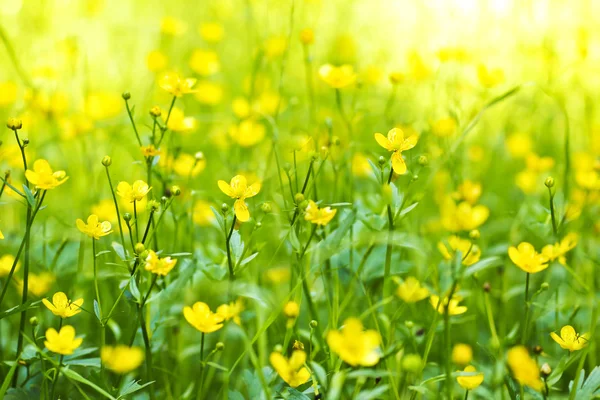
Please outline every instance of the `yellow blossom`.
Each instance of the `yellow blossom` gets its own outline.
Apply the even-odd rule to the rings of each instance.
[[[28,181],[33,184],[36,188],[46,190],[54,189],[56,187],[63,184],[70,177],[67,177],[65,171],[56,171],[54,172],[47,161],[43,159],[37,159],[33,165],[33,170],[26,170],[25,175]]]
[[[481,256],[481,251],[478,246],[474,244],[469,240],[461,238],[455,235],[451,235],[447,240],[447,243],[443,241],[440,241],[437,246],[440,252],[445,260],[453,260],[457,251],[461,251],[462,263],[463,265],[468,266],[478,262]]]
[[[197,49],[193,52],[189,62],[189,66],[193,71],[202,76],[210,76],[215,74],[220,71],[220,64],[218,56],[214,51]]]
[[[340,89],[348,86],[353,84],[356,80],[357,76],[352,66],[347,64],[337,67],[330,64],[325,64],[319,68],[319,75],[323,81],[331,87],[336,89]]]
[[[116,346],[106,346],[102,347],[100,355],[102,361],[107,368],[118,374],[125,374],[138,368],[144,360],[144,353],[142,349],[138,347],[130,347],[123,345],[118,345]]]
[[[473,355],[472,347],[467,344],[458,343],[453,346],[452,352],[452,360],[455,364],[460,365],[466,365],[472,361]]]
[[[89,117],[92,120],[97,121],[112,118],[118,116],[122,110],[122,98],[117,93],[101,91],[102,92],[92,92],[86,97],[85,106],[85,115]]]
[[[145,262],[145,270],[149,271],[154,274],[162,276],[166,276],[175,266],[177,262],[177,259],[173,259],[169,257],[160,258],[154,250],[149,250]]]
[[[3,240],[5,238],[1,230],[0,231],[0,240]]]
[[[193,210],[192,218],[194,223],[200,226],[211,226],[212,222],[216,220],[215,216],[211,208],[211,204],[209,202],[202,200],[198,200],[195,204]]]
[[[284,357],[281,353],[277,352],[270,353],[270,362],[274,369],[287,384],[294,388],[306,382],[310,379],[310,373],[306,367],[304,366],[306,362],[306,353],[301,350],[294,350],[289,360]]]
[[[283,312],[287,318],[296,318],[299,316],[300,312],[300,307],[298,303],[294,301],[289,301],[284,305]]]
[[[299,35],[301,43],[304,45],[310,45],[314,43],[314,31],[309,28],[305,28],[300,31],[300,35]]]
[[[184,317],[192,326],[201,332],[206,333],[214,332],[222,328],[224,319],[220,314],[212,312],[207,304],[200,302],[196,302],[192,307],[186,306],[183,310]]]
[[[440,305],[440,297],[436,295],[430,295],[430,302],[433,308],[437,310],[441,314],[445,314],[447,307],[449,315],[459,315],[464,313],[468,310],[466,306],[459,306],[459,304],[462,299],[460,296],[454,295],[448,305],[448,297],[444,297]]]
[[[242,175],[236,175],[231,180],[229,184],[222,180],[218,180],[218,185],[221,191],[228,196],[235,199],[234,208],[235,214],[238,220],[242,222],[245,222],[249,220],[250,216],[248,208],[245,202],[245,199],[256,196],[259,192],[261,188],[260,182],[256,182],[249,186],[248,187],[246,178]]]
[[[16,101],[17,97],[17,93],[18,87],[14,82],[10,81],[6,81],[4,82],[0,82],[0,107],[4,107],[8,106],[12,104]]]
[[[516,132],[507,137],[505,143],[508,150],[512,157],[517,158],[524,158],[530,153],[533,146],[533,143],[529,135],[520,132]]]
[[[30,273],[28,279],[28,292],[36,296],[40,297],[46,294],[50,289],[55,280],[54,274],[47,272],[43,272],[39,274]],[[19,279],[15,278],[15,281],[21,292],[23,288],[23,281]]]
[[[452,135],[456,132],[457,127],[457,123],[455,119],[451,117],[445,117],[447,118],[442,118],[434,122],[431,127],[432,131],[436,136],[441,137],[448,137]]]
[[[504,70],[497,68],[488,69],[485,65],[481,64],[477,68],[477,74],[479,81],[483,86],[487,88],[491,88],[500,84],[504,82]]]
[[[177,18],[170,16],[165,16],[161,21],[160,29],[163,34],[171,36],[179,36],[183,34],[187,29],[186,23]]]
[[[140,148],[143,156],[146,157],[152,157],[157,156],[161,154],[161,151],[154,146],[155,145],[149,144],[151,145],[143,146]]]
[[[542,255],[546,257],[549,261],[553,261],[558,260],[562,265],[566,265],[566,253],[576,247],[578,240],[578,236],[575,232],[571,232],[564,237],[561,241],[556,243],[553,245],[547,245],[542,248]]]
[[[392,156],[392,166],[395,173],[400,175],[406,173],[407,167],[405,162],[402,156],[402,152],[414,148],[418,141],[418,135],[415,133],[411,133],[407,135],[405,133],[401,128],[393,128],[388,132],[387,137],[378,132],[374,134],[375,139],[380,146],[393,153]]]
[[[414,277],[410,276],[405,279],[404,281],[399,284],[396,293],[397,296],[407,303],[414,303],[429,297],[429,291],[426,287],[422,287],[420,282]]]
[[[474,206],[466,202],[462,202],[456,205],[452,199],[446,199],[443,203],[441,208],[442,220],[442,224],[444,228],[452,232],[463,231],[468,231],[479,228],[489,217],[489,209],[483,205],[476,205]]]
[[[290,267],[277,267],[275,268],[271,268],[264,272],[265,278],[271,282],[276,284],[285,282],[289,281],[290,277]]]
[[[535,360],[531,358],[527,350],[524,346],[515,346],[508,351],[507,356],[507,362],[511,370],[514,377],[521,385],[525,385],[530,387],[537,391],[541,391],[544,385],[540,377],[540,370]]]
[[[14,256],[7,254],[1,257],[0,258],[0,278],[2,278],[8,276],[15,260]],[[20,262],[17,262],[14,272],[18,271],[20,267]]]
[[[250,147],[262,141],[266,134],[266,130],[265,126],[253,118],[252,117],[243,120],[237,125],[233,125],[230,129],[230,135],[234,141],[243,147]]]
[[[199,159],[190,154],[182,153],[172,162],[173,170],[179,175],[186,178],[191,177],[195,177],[199,174],[205,169],[206,165],[206,159],[204,158]]]
[[[559,344],[561,348],[568,350],[571,352],[579,350],[588,345],[589,341],[590,335],[589,333],[581,334],[577,334],[574,328],[569,325],[565,325],[567,326],[563,326],[560,332],[560,336],[553,332],[549,333],[553,340]]]
[[[360,320],[356,318],[347,318],[340,331],[336,330],[332,330],[327,333],[327,342],[331,350],[339,356],[343,361],[352,366],[374,366],[379,362],[381,355],[379,349],[381,338],[379,334],[374,330],[369,330],[363,331],[363,326]]]
[[[454,194],[454,198],[459,201],[465,201],[472,205],[474,205],[479,199],[482,193],[482,187],[480,183],[477,183],[470,180],[465,180],[458,186],[457,190]]]
[[[405,80],[405,74],[401,72],[398,71],[394,71],[389,74],[388,78],[393,85],[397,85],[401,83]]]
[[[197,120],[193,117],[185,116],[184,111],[177,107],[173,107],[169,116],[164,113],[163,112],[162,117],[164,122],[168,118],[167,128],[175,132],[188,133],[195,130],[197,127]]]
[[[285,52],[287,48],[287,41],[286,37],[282,36],[276,36],[269,38],[265,41],[264,46],[264,52],[266,57],[270,59],[281,57]]]
[[[208,81],[200,81],[197,86],[197,91],[194,96],[198,101],[202,104],[213,106],[220,104],[223,98],[223,89],[222,85],[214,82]]]
[[[222,25],[216,22],[207,22],[201,24],[198,28],[198,32],[203,39],[207,42],[216,43],[222,40],[224,33],[224,29]]]
[[[61,355],[71,355],[81,344],[83,340],[82,338],[75,338],[76,333],[74,327],[67,325],[61,328],[59,332],[52,328],[48,329],[45,334],[45,340],[44,342],[45,346],[48,350]]]
[[[555,162],[553,158],[544,156],[544,157],[538,155],[534,153],[529,153],[526,157],[526,165],[529,170],[537,172],[544,172],[550,170],[554,166]]]
[[[174,96],[181,97],[185,94],[192,93],[196,92],[192,88],[195,84],[197,80],[193,78],[182,78],[179,74],[172,72],[164,74],[159,80],[158,83],[161,88],[169,93]]]
[[[457,376],[457,381],[461,387],[467,390],[472,390],[480,386],[484,379],[484,374],[480,372],[471,376]],[[464,372],[474,373],[478,370],[474,367],[470,365],[464,368]]]
[[[137,201],[141,201],[149,192],[152,188],[148,184],[142,180],[136,180],[132,185],[124,181],[120,182],[117,186],[116,194],[123,198],[126,202],[132,203]]]
[[[216,313],[222,317],[226,321],[231,320],[238,325],[241,325],[241,320],[240,315],[244,308],[242,299],[237,299],[236,301],[221,305],[217,308]]]
[[[364,178],[368,177],[372,173],[372,169],[367,157],[363,153],[357,152],[353,155],[352,162],[352,171],[353,175],[359,177]]]
[[[107,221],[101,222],[100,223],[97,215],[91,214],[87,219],[87,225],[83,220],[79,219],[76,220],[76,224],[78,229],[83,233],[92,238],[97,240],[101,238],[99,237],[105,236],[111,233],[112,229],[111,223]]]
[[[147,54],[146,63],[147,67],[150,71],[155,73],[163,71],[167,67],[168,59],[164,53],[159,50],[154,50]]]
[[[516,248],[513,246],[509,247],[508,254],[512,262],[524,271],[528,273],[536,273],[545,269],[549,266],[547,257],[537,252],[531,244],[526,242],[521,242]]]
[[[60,317],[64,319],[75,315],[81,312],[81,306],[84,302],[83,298],[73,301],[68,299],[65,293],[62,292],[58,292],[53,295],[52,299],[52,303],[45,298],[42,299],[43,304],[55,315]]]
[[[333,218],[337,212],[337,209],[332,209],[328,206],[323,208],[319,208],[316,203],[312,200],[310,200],[306,208],[305,213],[305,220],[317,225],[326,226]]]

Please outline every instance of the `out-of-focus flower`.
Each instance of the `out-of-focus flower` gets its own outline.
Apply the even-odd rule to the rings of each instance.
[[[401,72],[397,71],[394,71],[389,74],[388,78],[393,85],[397,85],[402,83],[405,79],[405,75]]]
[[[483,205],[477,205],[473,206],[466,202],[462,202],[457,205],[455,203],[451,198],[447,198],[443,203],[441,207],[441,221],[444,228],[452,232],[464,231],[468,231],[479,228],[489,217],[489,209]]]
[[[336,89],[340,89],[348,86],[352,84],[356,81],[357,76],[352,66],[347,64],[337,67],[330,64],[326,64],[321,66],[319,70],[319,75],[324,82],[331,87]]]
[[[98,92],[92,92],[86,97],[85,106],[85,115],[95,121],[104,120],[118,116],[122,110],[122,98],[117,93],[111,92],[102,91]]]
[[[337,212],[336,208],[335,210],[328,206],[323,208],[319,208],[316,203],[312,200],[310,200],[305,210],[305,220],[318,225],[322,226],[326,226],[333,218]]]
[[[437,120],[433,123],[431,127],[432,131],[436,136],[441,137],[447,137],[451,136],[456,132],[457,128],[457,123],[455,119],[451,117],[442,118]]]
[[[140,147],[142,153],[144,157],[152,157],[157,156],[161,154],[161,151],[158,149],[152,144],[149,145]]]
[[[165,74],[159,79],[158,83],[161,88],[176,97],[182,97],[184,94],[193,93],[197,90],[191,89],[195,84],[197,80],[193,78],[183,78],[178,74],[174,72],[170,72]]]
[[[430,302],[433,308],[441,314],[445,314],[447,309],[449,315],[459,315],[464,313],[468,310],[466,306],[459,306],[459,304],[462,299],[460,296],[454,295],[448,305],[448,297],[444,297],[440,305],[440,297],[436,295],[430,295]]]
[[[70,178],[66,176],[66,171],[53,171],[47,160],[39,159],[33,163],[33,170],[26,170],[25,175],[28,181],[34,185],[39,189],[48,190],[53,189],[60,185]]]
[[[166,55],[162,51],[158,50],[152,50],[146,57],[146,64],[148,69],[152,72],[157,73],[165,70],[168,64],[168,59]]]
[[[74,327],[67,325],[61,328],[59,332],[58,332],[53,328],[48,329],[45,334],[45,339],[44,344],[47,349],[55,353],[63,355],[71,355],[81,344],[83,340],[82,338],[75,338],[76,333]]]
[[[160,29],[163,34],[171,36],[181,36],[187,30],[187,26],[184,21],[174,17],[170,16],[165,16],[161,21]]]
[[[221,305],[217,308],[216,313],[220,315],[226,321],[231,320],[238,325],[241,325],[241,319],[240,315],[244,308],[242,299],[237,299],[236,301]]]
[[[128,202],[131,203],[142,200],[149,192],[152,188],[143,180],[136,180],[132,185],[124,181],[120,182],[117,186],[116,194],[118,195]]]
[[[152,250],[149,250],[145,262],[145,270],[149,271],[154,274],[162,276],[166,276],[175,266],[177,263],[177,259],[173,259],[170,257],[166,257],[162,258],[157,255],[157,253]]]
[[[589,333],[577,334],[574,328],[570,324],[562,327],[560,332],[560,336],[553,332],[549,333],[553,340],[559,344],[561,348],[568,350],[571,352],[579,350],[588,345],[589,341],[590,335]]]
[[[196,302],[192,307],[186,306],[183,310],[184,316],[188,323],[189,323],[200,332],[207,333],[215,332],[223,327],[223,322],[224,318],[219,314],[211,311],[208,305],[202,302]]]
[[[119,345],[115,346],[104,346],[101,350],[101,359],[105,366],[112,371],[118,374],[125,374],[138,368],[142,363],[144,359],[144,353],[142,349],[138,347],[131,347],[123,345]]]
[[[462,263],[463,265],[468,266],[478,262],[481,256],[481,251],[478,246],[474,244],[469,240],[460,238],[454,234],[447,239],[447,243],[443,241],[440,241],[437,246],[444,259],[449,261],[453,259],[457,251],[461,251]]]
[[[310,45],[314,43],[314,31],[309,28],[305,28],[300,31],[300,35],[299,35],[301,43],[305,45]]]
[[[45,298],[42,299],[43,304],[55,315],[60,317],[64,319],[75,315],[81,312],[81,306],[85,300],[83,298],[73,301],[69,300],[65,293],[61,292],[58,292],[53,295],[52,303]]]
[[[393,128],[388,132],[387,137],[378,132],[374,134],[375,139],[380,146],[393,153],[391,158],[392,162],[392,167],[395,173],[400,175],[406,173],[407,167],[405,162],[402,156],[402,152],[414,148],[418,141],[418,135],[414,133],[405,136],[405,132],[401,128]]]
[[[332,330],[327,333],[327,342],[331,350],[339,356],[343,361],[352,366],[371,366],[376,365],[379,361],[381,356],[379,348],[381,341],[380,335],[374,330],[363,330],[363,326],[360,320],[356,318],[349,318],[345,320],[341,330]]]
[[[300,313],[300,307],[298,303],[294,301],[289,301],[284,305],[283,312],[287,318],[291,318],[293,319],[298,317]]]
[[[10,81],[6,81],[4,82],[0,82],[0,107],[4,107],[8,106],[12,104],[16,101],[17,97],[17,91],[18,87],[14,82]]]
[[[362,81],[366,84],[374,85],[378,83],[381,79],[383,75],[383,71],[376,65],[368,65],[361,73],[361,77]]]
[[[513,158],[523,158],[530,154],[533,147],[533,143],[529,135],[521,132],[515,132],[506,138],[505,143],[507,148],[509,152]]]
[[[173,107],[171,111],[170,115],[161,114],[164,122],[168,118],[167,128],[174,132],[187,133],[194,131],[197,127],[197,120],[193,117],[189,117],[184,114],[183,110],[177,107]]]
[[[512,262],[525,272],[530,273],[536,273],[545,269],[549,266],[547,257],[537,252],[531,243],[523,242],[516,247],[512,246],[508,248],[508,254]]]
[[[199,75],[204,76],[210,76],[218,73],[221,67],[219,59],[217,53],[213,51],[209,50],[205,50],[197,49],[192,54],[189,63],[190,68]]]
[[[310,379],[310,373],[306,367],[304,366],[306,362],[306,353],[301,350],[294,350],[289,360],[284,357],[281,353],[277,352],[270,353],[270,362],[274,369],[287,384],[294,388],[299,386],[306,382]]]
[[[417,51],[411,51],[408,56],[408,62],[411,75],[415,80],[420,81],[425,80],[431,76],[431,70]]]
[[[576,247],[578,241],[578,237],[577,233],[571,232],[566,235],[560,242],[558,242],[553,245],[547,245],[542,248],[542,255],[546,257],[550,261],[558,260],[562,265],[566,265],[566,253]]]
[[[208,81],[201,81],[196,85],[197,91],[194,96],[198,101],[202,104],[213,106],[217,105],[221,103],[223,98],[223,89],[222,85],[214,82]]]
[[[458,186],[457,191],[452,196],[458,201],[466,201],[473,206],[479,199],[482,193],[482,187],[480,183],[474,182],[470,180],[465,180]]]
[[[453,346],[452,352],[452,360],[455,364],[460,365],[466,365],[472,361],[473,355],[472,347],[467,344],[458,343]]]
[[[491,88],[500,84],[504,82],[504,71],[499,68],[488,69],[485,65],[481,64],[477,67],[477,76],[479,81],[482,85],[487,88]]]
[[[286,37],[282,36],[275,36],[267,39],[264,43],[264,53],[267,58],[272,59],[280,57],[284,54],[286,50],[288,45]]]
[[[78,229],[83,233],[92,238],[97,240],[101,237],[110,234],[112,231],[112,227],[110,222],[106,221],[100,222],[97,215],[91,214],[87,219],[87,225],[83,220],[79,219],[76,220],[76,224]]]
[[[39,274],[30,273],[28,279],[28,292],[38,297],[45,295],[50,289],[55,280],[55,278],[53,274],[49,272],[43,272]],[[15,281],[21,292],[23,288],[23,281],[19,279],[15,278]]]
[[[245,222],[249,220],[250,216],[248,208],[245,202],[245,199],[256,196],[259,192],[261,188],[260,182],[256,182],[249,186],[247,183],[246,177],[242,175],[236,175],[231,180],[229,184],[222,180],[218,180],[218,185],[221,191],[228,196],[235,199],[234,208],[235,214],[238,220]]]
[[[484,379],[484,374],[480,372],[469,376],[457,376],[457,381],[461,387],[467,390],[472,390],[480,386]],[[476,367],[470,366],[465,367],[464,372],[474,373],[477,372]]]
[[[198,159],[198,158],[186,153],[181,153],[172,163],[173,170],[179,175],[183,177],[195,177],[199,174],[205,169],[206,165],[206,158]]]
[[[195,224],[202,226],[210,226],[215,219],[216,219],[214,214],[211,208],[211,204],[209,202],[202,200],[197,200],[194,206],[192,218]]]
[[[1,257],[0,258],[0,278],[2,278],[8,276],[15,260],[14,256],[7,254]],[[20,262],[17,262],[14,272],[18,271],[20,267]]]
[[[507,356],[507,362],[515,379],[522,385],[528,386],[537,391],[541,391],[544,385],[540,377],[540,371],[537,364],[534,359],[531,358],[527,350],[524,346],[515,346],[508,351]]]
[[[250,147],[262,141],[266,134],[266,130],[265,126],[253,118],[246,118],[237,125],[233,125],[230,129],[230,135],[232,139],[242,147]]]
[[[368,177],[372,173],[372,169],[370,165],[367,157],[362,153],[356,152],[352,159],[352,172],[354,176],[363,178]]]
[[[466,49],[462,47],[444,47],[439,49],[436,53],[436,55],[441,62],[450,62],[448,61],[464,62],[469,59],[469,55]]]
[[[221,41],[224,35],[224,29],[222,25],[216,22],[208,22],[200,24],[198,28],[198,32],[203,39],[207,42],[213,43],[217,43]]]
[[[414,303],[429,297],[429,290],[425,287],[421,286],[421,283],[413,276],[408,277],[398,285],[396,293],[397,296],[407,303]]]

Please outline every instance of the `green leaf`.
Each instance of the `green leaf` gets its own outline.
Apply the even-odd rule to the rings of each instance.
[[[579,380],[579,387],[577,391],[577,398],[586,399],[590,399],[600,395],[600,367],[596,366],[592,371],[586,380],[584,381],[585,375],[585,370],[581,370],[581,376]],[[573,382],[572,380],[569,385],[570,390],[572,390]],[[581,382],[584,382],[582,385]]]
[[[98,321],[102,322],[101,314],[100,311],[98,303],[96,299],[95,298],[93,303],[94,313],[96,317],[97,317]]]
[[[64,368],[60,371],[68,378],[86,385],[90,387],[100,394],[107,398],[113,400],[117,400],[107,392],[92,382],[88,380],[76,372],[68,368]]]
[[[21,305],[11,308],[0,313],[0,320],[14,314],[37,307],[41,302],[41,300],[37,300],[39,301],[29,301]]]
[[[218,211],[212,206],[210,206],[211,209],[216,218],[216,219],[221,230],[226,231],[225,227],[225,223],[224,218],[222,213]]]
[[[36,204],[36,202],[35,198],[33,194],[27,185],[23,184],[23,187],[26,199],[27,199],[27,201],[31,207],[31,208],[35,208]]]
[[[209,362],[211,361],[207,362],[206,361],[206,365],[210,366],[214,368],[225,372],[229,372],[229,369],[214,362]]]
[[[503,261],[501,257],[494,256],[492,257],[485,258],[469,266],[463,273],[463,277],[468,277],[474,274],[482,271],[487,269],[497,267],[503,265]]]
[[[313,265],[319,265],[326,261],[334,255],[340,252],[342,239],[346,236],[350,228],[355,220],[355,216],[354,212],[350,212],[337,229],[323,240],[319,242],[314,251],[314,256]]]
[[[154,383],[154,381],[149,382],[142,385],[139,384],[140,381],[132,380],[124,385],[122,389],[120,390],[118,399],[124,398],[124,397],[140,390]]]
[[[0,388],[0,399],[3,399],[6,392],[10,385],[10,383],[18,365],[18,359],[17,359],[12,366],[4,379],[2,386]]]
[[[327,374],[324,368],[319,364],[311,360],[310,365],[312,371],[316,377],[318,382],[326,392],[328,384],[327,379]]]
[[[113,241],[111,245],[114,250],[118,256],[122,261],[126,261],[126,256],[125,251],[123,247],[120,243],[114,242]]]
[[[331,388],[327,394],[326,398],[329,400],[336,400],[340,398],[342,393],[344,381],[345,381],[345,373],[342,371],[335,373],[332,378],[331,383]]]
[[[389,385],[382,385],[373,389],[365,390],[360,392],[357,397],[358,399],[365,400],[378,399],[383,397],[384,393],[388,391],[389,387]]]
[[[129,281],[129,290],[138,303],[142,302],[141,301],[141,295],[136,281],[135,276],[132,276]]]

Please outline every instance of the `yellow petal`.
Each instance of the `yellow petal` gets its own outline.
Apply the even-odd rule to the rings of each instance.
[[[228,196],[233,198],[235,197],[233,193],[233,191],[230,185],[226,182],[222,180],[220,180],[216,183],[218,183],[218,186],[221,191]]]
[[[380,146],[390,151],[392,150],[390,140],[380,133],[375,133],[374,135],[375,139]]]
[[[406,173],[407,169],[406,163],[405,162],[400,152],[397,151],[393,153],[392,158],[392,166],[395,173],[399,175]]]
[[[238,220],[242,222],[245,222],[249,220],[250,216],[248,208],[244,200],[240,199],[236,200],[234,204],[234,208],[235,214]]]

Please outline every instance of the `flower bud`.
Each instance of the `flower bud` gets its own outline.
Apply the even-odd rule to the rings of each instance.
[[[143,243],[137,243],[134,247],[134,249],[135,253],[139,255],[145,251],[145,247]]]
[[[543,350],[543,348],[541,346],[538,345],[534,346],[533,351],[533,352],[538,355],[542,354]]]
[[[548,290],[549,288],[549,283],[547,282],[543,282],[540,287],[540,289],[544,290]]]
[[[483,290],[487,293],[489,293],[491,290],[491,286],[489,282],[485,282],[483,286]]]
[[[291,169],[291,164],[288,162],[286,162],[283,166],[284,171],[289,173],[289,172]]]
[[[403,357],[401,363],[402,369],[408,372],[412,372],[415,373],[420,371],[422,367],[422,361],[421,357],[417,354],[408,354]]]
[[[38,318],[35,316],[34,316],[29,319],[30,326],[31,324],[34,327],[38,325],[39,323]]]
[[[418,174],[414,174],[412,177],[412,181],[415,182],[413,181],[418,181],[419,177],[419,176]]]
[[[546,377],[550,375],[552,371],[552,370],[548,363],[544,363],[540,369],[540,372],[542,376]]]
[[[294,199],[296,204],[302,203],[305,199],[305,198],[304,194],[300,193],[296,193]]]
[[[110,166],[112,163],[112,159],[111,157],[107,155],[102,158],[102,165],[106,167]]]
[[[283,349],[283,346],[281,344],[277,344],[273,349],[273,351],[278,353],[282,353]]]
[[[318,322],[315,320],[311,320],[309,324],[310,328],[314,329],[318,326]]]
[[[301,210],[305,210],[308,206],[309,203],[308,200],[305,200],[301,202],[298,206]]]
[[[301,342],[297,340],[295,340],[293,345],[293,349],[296,350],[304,350],[304,344]]]
[[[480,234],[479,230],[475,229],[474,229],[469,232],[469,237],[473,240],[478,240],[480,238]]]
[[[406,320],[408,321],[405,321],[405,325],[408,329],[412,329],[414,326],[414,322],[410,320]]]
[[[9,118],[7,122],[7,127],[12,130],[18,130],[22,128],[22,120],[17,118]]]
[[[159,106],[155,106],[150,109],[150,115],[155,118],[160,117],[162,113],[162,112]]]
[[[223,214],[227,213],[229,210],[229,205],[225,203],[224,202],[221,206],[221,210]]]
[[[314,34],[313,30],[309,28],[305,28],[300,31],[300,40],[302,44],[306,45],[310,45],[314,43]]]
[[[171,187],[171,191],[174,196],[179,196],[181,193],[181,188],[179,186],[175,185]]]
[[[127,101],[128,100],[131,98],[131,94],[129,92],[126,92],[122,93],[122,98]]]
[[[550,176],[546,178],[545,182],[545,186],[549,188],[552,188],[554,186],[555,182],[553,177]]]
[[[129,213],[127,212],[123,214],[123,219],[127,222],[128,222],[132,219],[132,215]]]
[[[289,318],[293,319],[297,318],[300,312],[300,308],[298,304],[294,301],[290,301],[285,304],[283,311],[287,318]]]
[[[30,142],[28,138],[24,138],[22,144],[23,142],[23,147],[27,147],[28,146]]]
[[[217,351],[223,351],[225,347],[224,343],[222,342],[217,342],[215,347]]]
[[[196,162],[198,162],[204,160],[205,157],[203,152],[200,151],[195,153],[195,158]]]
[[[379,163],[380,167],[383,167],[386,163],[387,161],[385,157],[381,156],[378,159],[378,165]]]
[[[333,127],[333,121],[331,117],[326,117],[324,121],[324,122],[328,129],[332,129]]]
[[[160,206],[160,204],[158,201],[154,200],[150,200],[147,204],[147,209],[151,211],[151,212],[155,212],[159,210]]]
[[[261,210],[265,213],[270,213],[272,211],[272,207],[270,203],[268,202],[263,202],[261,206]]]
[[[340,138],[337,136],[333,136],[331,140],[331,144],[337,146],[339,146],[341,142]]]
[[[423,155],[420,155],[418,158],[418,163],[420,166],[424,166],[428,165],[428,161],[429,163],[427,156]]]

